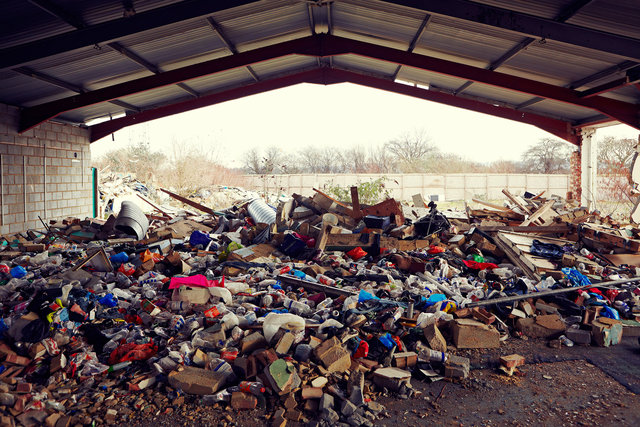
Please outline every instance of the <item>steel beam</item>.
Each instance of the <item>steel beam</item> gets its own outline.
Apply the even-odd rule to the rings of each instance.
[[[393,82],[386,78],[376,77],[338,69],[319,68],[259,82],[203,96],[196,100],[189,100],[101,123],[90,127],[91,135],[91,143],[127,126],[148,121],[246,96],[264,92],[304,82],[308,83],[329,84],[348,82],[397,93],[500,117],[536,126],[559,137],[575,144],[577,141],[570,122],[531,113],[523,113],[510,108],[498,106],[472,99]]]
[[[47,0],[28,0],[57,18],[78,29],[86,28],[86,25],[84,21],[73,13]],[[162,70],[156,66],[128,49],[117,42],[113,42],[106,44],[112,49],[147,69],[155,74],[162,72]],[[181,83],[176,86],[196,97],[200,95],[197,92],[185,84]],[[85,92],[84,90],[79,92]]]
[[[526,37],[513,47],[493,62],[486,68],[489,70],[495,70],[533,43],[537,39],[529,37]],[[594,0],[576,0],[560,12],[561,13],[553,20],[557,22],[564,22],[577,13],[581,9]],[[467,88],[472,85],[472,82],[467,81],[454,92],[457,94],[461,93]]]
[[[421,23],[416,33],[410,42],[407,52],[413,52],[417,43],[423,35],[426,30],[431,19],[431,15],[427,14]],[[402,67],[401,65],[398,65],[392,77],[392,80],[395,81]]]
[[[293,85],[306,82],[313,83],[320,83],[324,82],[322,75],[325,69],[315,67],[315,69],[294,74],[257,82],[202,96],[196,99],[191,99],[181,102],[156,108],[139,113],[100,123],[89,127],[91,134],[90,141],[94,142],[127,126],[152,120],[228,101]]]
[[[333,70],[335,78],[356,84],[402,94],[473,111],[533,125],[576,145],[578,143],[570,122],[531,113],[525,113],[509,108],[487,103],[461,96],[425,89],[418,87],[394,82],[384,79],[342,70]]]
[[[32,3],[40,7],[55,17],[78,29],[86,28],[86,25],[84,21],[73,13],[47,0],[28,0]],[[128,49],[117,42],[113,42],[106,45],[155,74],[159,74],[162,70],[153,64]],[[195,97],[200,96],[197,92],[185,84],[181,83],[176,85]]]
[[[566,86],[571,89],[575,89],[603,79],[612,75],[627,71],[639,65],[638,63],[631,61],[625,61],[614,66],[610,67],[575,81]],[[519,104],[516,108],[521,109],[528,107],[544,100],[544,98],[536,97]]]
[[[209,25],[226,47],[233,55],[237,55],[239,53],[234,43],[228,38],[219,25],[212,17],[208,17],[207,21]],[[246,69],[251,76],[255,81],[259,81],[259,78],[251,66],[245,66]]]
[[[500,28],[525,35],[531,37],[552,40],[618,55],[631,60],[640,61],[640,39],[633,38],[601,31],[566,23],[557,22],[553,20],[465,0],[383,0],[384,2],[408,7],[425,12]]]
[[[134,34],[164,26],[210,15],[220,11],[256,2],[260,0],[185,0],[180,2],[138,13],[128,18],[121,18],[89,26],[57,35],[6,48],[0,50],[0,69],[14,67],[28,62],[85,47],[116,40]]]
[[[46,74],[44,73],[33,70],[27,67],[19,67],[12,70],[24,75],[68,90],[77,93],[86,93],[86,90],[82,87]],[[141,109],[131,104],[118,100],[111,100],[110,103],[121,107],[127,110],[139,112]]]
[[[529,79],[479,68],[450,61],[345,38],[321,34],[281,43],[169,71],[156,75],[137,79],[72,97],[54,101],[25,109],[21,114],[20,131],[26,130],[65,111],[172,84],[280,57],[294,54],[321,57],[345,54],[353,54],[402,65],[529,94],[596,110],[633,127],[640,128],[640,107],[636,105],[598,96],[582,99],[577,91]]]
[[[208,61],[146,77],[133,80],[74,96],[27,108],[21,113],[20,128],[22,132],[63,112],[87,106],[117,98],[182,82],[195,78],[243,67],[264,61],[297,53],[298,54],[317,55],[322,34],[290,41]]]
[[[136,54],[129,49],[116,42],[106,44],[111,48],[132,61],[138,64],[155,74],[159,74],[163,71],[160,68]],[[178,83],[175,85],[181,88],[181,89],[195,97],[198,97],[200,94],[196,91],[184,83]]]

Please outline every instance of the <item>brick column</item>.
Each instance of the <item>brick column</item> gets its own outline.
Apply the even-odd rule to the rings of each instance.
[[[567,199],[574,200],[581,200],[581,151],[579,146],[575,151],[570,154],[570,168],[569,187],[567,197]]]

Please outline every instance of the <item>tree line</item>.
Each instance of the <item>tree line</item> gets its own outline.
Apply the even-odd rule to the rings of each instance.
[[[291,154],[276,146],[270,146],[263,149],[253,147],[244,154],[244,172],[251,174],[348,173],[521,173],[562,174],[569,173],[569,155],[577,148],[565,141],[551,138],[543,138],[528,148],[518,160],[500,160],[484,163],[467,159],[457,154],[442,151],[430,140],[424,131],[407,133],[382,145],[365,147],[359,146],[344,148],[327,146],[321,148],[309,146]],[[608,137],[600,141],[599,160],[599,168],[605,174],[622,166],[628,166],[635,151],[635,141],[631,139],[619,139]]]

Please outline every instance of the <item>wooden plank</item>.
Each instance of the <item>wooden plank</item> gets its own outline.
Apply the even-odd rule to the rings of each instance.
[[[198,203],[176,194],[172,192],[162,188],[160,188],[160,192],[161,191],[167,194],[171,197],[183,203],[193,207],[203,212],[213,215],[217,215],[214,210],[203,205]]]
[[[527,233],[550,234],[560,234],[572,232],[573,228],[569,225],[550,225],[548,226],[480,226],[476,228],[479,230],[485,232],[497,232],[501,231],[512,232]]]
[[[472,197],[472,201],[479,204],[498,210],[503,211],[511,211],[511,209],[492,203],[473,198]]]
[[[331,200],[337,204],[338,205],[346,209],[350,212],[353,213],[353,211],[351,207],[344,203],[334,198],[319,190],[315,188],[312,190]]]
[[[544,204],[531,215],[520,225],[523,226],[527,226],[539,220],[539,218],[550,210],[555,202],[553,199],[548,201]]]
[[[503,189],[502,192],[506,197],[527,214],[530,215],[532,214],[531,210],[522,203],[512,194],[506,189]]]
[[[167,218],[171,219],[174,217],[161,209],[145,197],[138,193],[135,194],[142,200],[151,206],[156,210],[161,213],[164,217],[169,217]]]
[[[617,266],[624,264],[631,266],[640,267],[640,254],[603,254],[602,256],[608,260],[608,261]]]
[[[352,202],[352,209],[355,215],[358,215],[355,217],[362,217],[357,186],[352,186],[350,189],[351,196]]]
[[[428,208],[428,207],[421,194],[417,193],[419,194],[415,194],[412,196],[412,200],[413,202],[415,207],[423,207]]]

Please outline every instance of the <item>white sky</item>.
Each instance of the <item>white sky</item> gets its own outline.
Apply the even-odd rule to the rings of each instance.
[[[92,157],[97,158],[110,150],[125,147],[146,131],[150,138],[152,149],[169,154],[173,140],[201,141],[215,147],[221,163],[228,167],[241,167],[243,154],[251,148],[277,145],[287,152],[295,152],[307,146],[334,146],[343,149],[358,145],[364,146],[381,144],[407,132],[424,128],[432,142],[443,151],[457,153],[468,159],[483,162],[501,159],[518,160],[527,147],[537,142],[540,138],[553,136],[533,126],[407,96],[346,83],[327,86],[303,84],[235,100],[129,127],[115,133],[115,141],[109,136],[91,144]],[[611,136],[638,139],[638,131],[625,124],[596,130],[596,138]]]

